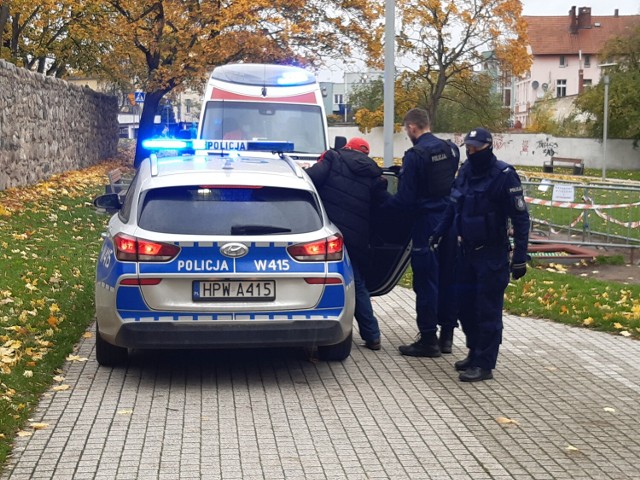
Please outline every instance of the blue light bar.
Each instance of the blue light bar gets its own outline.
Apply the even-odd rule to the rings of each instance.
[[[183,140],[175,139],[161,139],[154,138],[150,139],[145,139],[142,143],[143,148],[150,150],[181,150],[183,149],[192,148],[189,142]]]
[[[277,80],[278,85],[288,86],[303,85],[309,83],[309,74],[304,71],[297,71],[292,70],[283,72],[281,76]]]
[[[260,151],[275,152],[292,152],[294,149],[294,145],[292,142],[278,141],[256,141],[234,140],[220,140],[210,139],[204,140],[200,139],[191,141],[195,150],[214,151]]]
[[[192,140],[166,139],[155,138],[142,141],[142,145],[145,149],[154,151],[171,150],[180,150],[186,153],[196,151],[219,152],[234,152],[239,153],[244,151],[249,152],[255,152],[259,151],[268,152],[279,152],[286,153],[294,151],[294,145],[292,142],[280,141],[260,141],[238,140],[196,139]]]

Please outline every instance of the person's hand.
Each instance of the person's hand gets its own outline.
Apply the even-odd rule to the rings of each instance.
[[[443,236],[442,234],[434,233],[429,239],[429,247],[431,251],[436,251],[438,248],[442,240]]]
[[[527,266],[526,262],[516,263],[512,262],[510,266],[511,275],[513,279],[513,280],[517,280],[522,277],[526,274]]]

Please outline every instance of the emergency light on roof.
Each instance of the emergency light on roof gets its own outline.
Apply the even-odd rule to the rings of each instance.
[[[146,149],[151,150],[180,150],[188,148],[189,146],[187,142],[183,140],[173,139],[147,139],[142,142],[142,146]]]
[[[275,141],[257,141],[202,139],[187,140],[167,139],[147,139],[142,142],[142,146],[146,149],[153,151],[172,150],[178,150],[188,152],[198,151],[217,152],[233,151],[238,152],[247,151],[280,152],[284,153],[293,152],[294,146],[293,142]]]
[[[264,87],[275,86],[286,86],[309,85],[317,82],[313,74],[301,68],[287,65],[261,64],[229,64],[222,66],[216,67],[211,74],[211,79],[238,84]]]

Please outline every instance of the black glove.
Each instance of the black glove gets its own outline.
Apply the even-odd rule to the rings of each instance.
[[[434,233],[429,239],[428,244],[429,242],[429,247],[431,251],[436,251],[438,248],[442,240],[443,236],[443,235],[438,233]]]
[[[510,267],[511,275],[513,279],[513,280],[517,280],[522,277],[526,274],[527,266],[526,262],[518,263],[514,263],[512,260]]]

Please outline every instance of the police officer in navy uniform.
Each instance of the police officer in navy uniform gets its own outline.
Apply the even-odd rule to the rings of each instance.
[[[415,343],[399,346],[400,353],[407,356],[426,357],[439,357],[443,350],[450,354],[453,337],[453,330],[457,323],[456,315],[446,314],[445,309],[453,307],[456,303],[445,298],[453,292],[451,285],[440,285],[441,270],[453,271],[454,266],[452,257],[447,264],[439,264],[438,253],[429,248],[429,240],[442,217],[447,206],[447,202],[459,162],[459,148],[451,142],[440,139],[431,133],[429,113],[422,109],[412,109],[404,116],[404,127],[413,145],[404,155],[399,175],[398,192],[385,203],[386,207],[410,210],[415,214],[415,221],[412,232],[412,244],[411,263],[413,274],[413,286],[416,296],[416,320],[419,333]],[[441,343],[437,335],[439,308],[441,318],[448,318],[448,324],[441,326]],[[451,236],[451,241],[455,242],[455,237]],[[451,278],[444,275],[443,279]]]
[[[464,382],[475,382],[493,378],[492,371],[495,367],[502,338],[503,325],[502,316],[504,292],[509,282],[510,273],[514,281],[525,275],[530,221],[519,176],[511,165],[497,159],[493,152],[491,133],[483,128],[476,128],[466,135],[464,141],[467,152],[467,160],[461,167],[452,189],[449,206],[430,243],[434,249],[438,247],[443,234],[452,226],[456,226],[460,244],[457,278],[460,307],[459,316],[469,351],[466,358],[455,363],[456,370],[462,372],[458,378]],[[509,220],[513,231],[514,249],[510,259],[510,242],[508,236]]]

